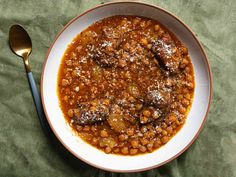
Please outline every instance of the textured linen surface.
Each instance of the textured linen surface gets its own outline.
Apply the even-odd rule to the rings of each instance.
[[[105,177],[109,176],[132,177],[230,177],[236,177],[236,57],[236,0],[151,0],[143,1],[158,5],[166,9],[178,16],[195,32],[203,45],[208,55],[213,77],[213,98],[209,115],[203,130],[198,138],[192,146],[188,150],[175,160],[167,164],[160,168],[144,172],[119,174],[115,173],[108,173],[90,166],[78,160],[68,152],[55,140],[55,142],[44,136],[37,117],[36,111],[29,88],[22,60],[14,55],[9,48],[8,41],[8,37],[9,27],[13,24],[18,23],[24,26],[32,38],[33,47],[33,51],[30,57],[30,61],[37,85],[39,86],[42,68],[42,64],[46,53],[56,35],[69,20],[95,5],[108,2],[101,0],[21,0],[0,0],[0,177],[80,177],[94,176]]]

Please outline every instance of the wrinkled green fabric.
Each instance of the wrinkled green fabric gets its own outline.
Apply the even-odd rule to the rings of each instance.
[[[178,16],[195,32],[202,43],[208,55],[213,75],[213,99],[208,119],[199,137],[189,150],[188,150],[175,160],[160,168],[152,170],[146,172],[125,174],[108,173],[90,166],[76,159],[59,144],[51,143],[43,133],[39,123],[24,69],[23,62],[10,51],[8,43],[8,35],[9,27],[13,24],[18,23],[24,26],[31,36],[33,45],[33,51],[30,57],[30,61],[36,82],[39,87],[43,60],[48,49],[56,35],[59,31],[69,20],[88,9],[96,5],[108,1],[96,0],[55,0],[51,1],[43,0],[0,0],[0,177],[55,177],[97,176],[101,177],[114,176],[126,177],[130,176],[137,177],[212,177],[236,177],[236,171],[236,62],[236,1],[234,0],[159,0],[148,0],[146,1],[160,6],[172,12]]]

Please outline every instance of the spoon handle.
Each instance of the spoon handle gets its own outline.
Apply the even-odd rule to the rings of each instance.
[[[36,108],[40,123],[42,127],[45,134],[48,135],[51,133],[51,130],[45,117],[44,111],[43,110],[40,96],[36,85],[34,77],[32,72],[27,72],[27,76],[31,90],[34,101]]]

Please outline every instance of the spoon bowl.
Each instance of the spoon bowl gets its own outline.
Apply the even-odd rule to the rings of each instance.
[[[12,51],[17,55],[21,57],[29,56],[32,50],[32,43],[30,38],[28,34],[25,30],[24,28],[19,25],[15,25],[11,26],[9,34],[10,37],[9,40]]]

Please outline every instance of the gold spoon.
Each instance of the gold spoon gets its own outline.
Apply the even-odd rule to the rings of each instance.
[[[9,32],[9,38],[10,46],[13,52],[17,55],[23,58],[24,63],[30,87],[34,101],[37,111],[38,116],[40,121],[40,123],[44,131],[47,135],[50,133],[50,129],[45,117],[43,110],[40,96],[32,73],[31,70],[29,63],[29,56],[32,50],[32,43],[30,38],[28,34],[24,29],[24,28],[19,25],[12,25]]]

